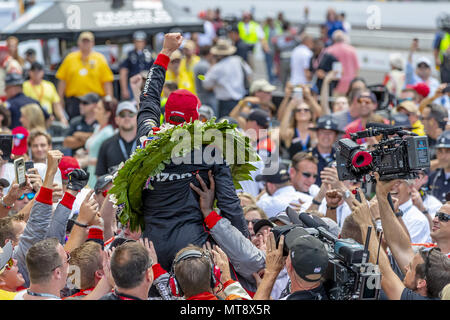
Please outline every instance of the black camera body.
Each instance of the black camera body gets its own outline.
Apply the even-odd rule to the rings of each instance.
[[[324,243],[328,253],[328,266],[323,278],[325,279],[323,284],[329,299],[334,300],[374,300],[378,299],[381,281],[381,275],[377,266],[367,262],[369,257],[369,253],[367,249],[352,239],[339,239],[333,234],[322,224],[305,213],[301,213],[299,216],[301,223],[272,228],[277,246],[281,235],[286,236],[292,229],[301,228],[307,233],[316,237]],[[285,244],[283,250],[286,257],[289,251]]]
[[[373,127],[362,131],[351,134],[351,139],[346,138],[339,140],[336,153],[336,161],[339,180],[360,180],[367,174],[374,171],[378,172],[381,180],[406,179],[412,179],[416,178],[419,171],[430,167],[430,155],[428,145],[428,141],[426,136],[418,136],[412,132],[406,131],[399,127],[379,128]],[[368,150],[364,147],[356,143],[356,139],[377,136],[384,135],[379,143],[374,145],[372,150]],[[397,135],[390,138],[388,138],[393,135]]]

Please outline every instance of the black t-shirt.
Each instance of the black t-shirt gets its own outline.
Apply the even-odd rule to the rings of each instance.
[[[440,299],[426,297],[422,296],[419,294],[407,288],[405,288],[402,293],[400,301],[401,300],[438,300]]]
[[[321,285],[311,290],[303,291],[298,291],[291,293],[288,297],[287,295],[286,300],[328,300],[328,297],[324,288],[322,284]]]
[[[121,138],[119,134],[117,134],[103,142],[100,148],[97,160],[96,171],[95,173],[98,177],[108,173],[108,169],[118,165],[122,162],[126,161],[134,151],[137,142],[134,140],[127,142]],[[121,144],[124,146],[122,151]]]

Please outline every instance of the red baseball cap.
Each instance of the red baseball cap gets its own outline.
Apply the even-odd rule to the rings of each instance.
[[[192,122],[199,119],[199,114],[198,110],[201,105],[201,102],[197,96],[193,94],[189,91],[185,89],[178,89],[173,92],[169,95],[168,99],[165,105],[165,117],[166,121],[172,124],[177,125],[183,123],[170,120],[170,117],[174,116],[178,116],[184,119],[184,122]]]
[[[61,175],[63,180],[67,180],[68,178],[68,174],[74,170],[75,169],[79,169],[80,167],[78,161],[74,157],[68,156],[63,156],[58,166],[61,172]]]
[[[29,135],[29,133],[27,129],[23,127],[19,126],[20,127],[15,127],[12,131],[13,139],[13,143],[12,154],[20,156],[21,155],[25,155],[27,152],[27,138]]]
[[[430,91],[430,90],[429,86],[425,83],[421,82],[414,85],[407,85],[407,88],[410,88],[415,90],[418,94],[424,96],[422,97],[426,97],[429,95]]]

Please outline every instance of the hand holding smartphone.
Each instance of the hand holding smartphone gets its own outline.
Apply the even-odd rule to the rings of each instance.
[[[23,188],[26,184],[26,177],[25,172],[26,174],[25,166],[25,162],[23,157],[21,157],[15,160],[14,161],[15,175],[17,183],[18,183],[20,188]]]

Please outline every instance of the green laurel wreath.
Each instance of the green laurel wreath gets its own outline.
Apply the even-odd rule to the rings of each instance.
[[[129,221],[131,230],[138,230],[139,226],[144,230],[144,216],[142,210],[142,192],[149,178],[161,173],[171,161],[173,152],[177,156],[183,156],[195,149],[200,149],[204,145],[211,145],[222,152],[223,159],[230,167],[234,185],[236,189],[241,189],[240,181],[251,180],[250,172],[257,168],[249,162],[260,161],[259,156],[251,146],[249,138],[245,136],[236,129],[236,124],[232,124],[227,121],[216,123],[214,117],[212,119],[204,123],[197,120],[192,123],[186,123],[182,125],[170,127],[157,132],[153,137],[158,137],[147,142],[145,148],[138,148],[128,160],[120,168],[113,179],[113,186],[108,193],[112,195],[111,199],[119,209],[118,220],[125,226]],[[222,141],[215,141],[217,136],[205,134],[209,130],[218,130],[222,137]],[[190,144],[186,144],[186,139],[179,139],[187,134],[191,136]],[[234,147],[234,152],[227,152],[227,147]],[[199,133],[201,133],[201,139],[196,139]]]

